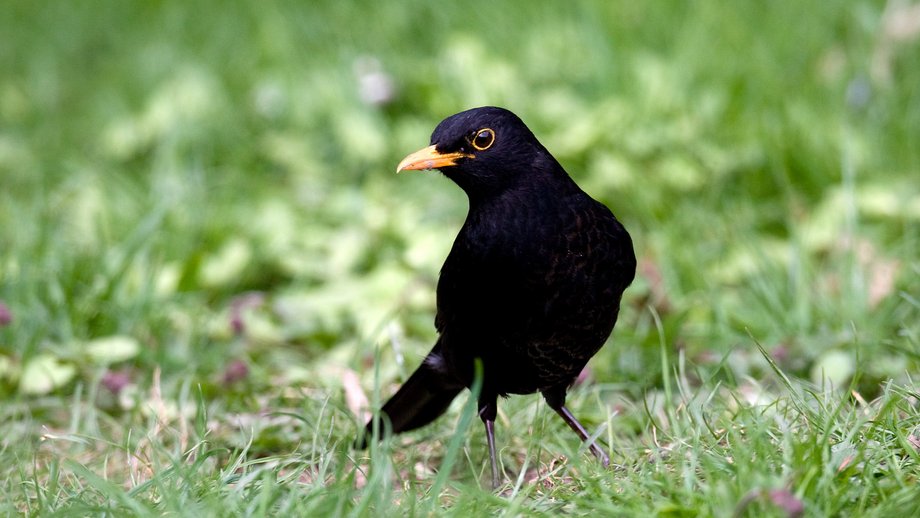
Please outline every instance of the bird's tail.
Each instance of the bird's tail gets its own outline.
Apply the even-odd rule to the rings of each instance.
[[[381,436],[386,427],[381,421],[385,420],[389,422],[389,429],[395,434],[419,428],[431,422],[444,413],[452,401],[464,387],[459,384],[451,382],[437,367],[439,362],[435,361],[429,356],[390,399],[386,402],[380,411],[378,429]],[[366,448],[368,439],[372,436],[375,424],[373,417],[367,424],[362,437],[359,437],[355,444],[358,449]]]

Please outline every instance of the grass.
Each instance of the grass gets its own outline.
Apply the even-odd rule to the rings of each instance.
[[[920,147],[920,45],[915,8],[895,2],[633,4],[613,1],[535,7],[528,3],[277,3],[255,6],[197,1],[131,5],[96,2],[50,6],[16,0],[0,12],[0,414],[0,512],[10,515],[513,515],[588,514],[690,516],[905,515],[919,506],[920,405],[915,380],[920,364]],[[632,232],[641,264],[612,340],[591,363],[587,380],[572,389],[569,404],[608,449],[615,467],[603,470],[537,396],[503,400],[495,427],[507,484],[490,492],[484,435],[465,397],[432,426],[358,452],[351,450],[361,395],[377,403],[408,375],[433,342],[433,283],[467,206],[458,188],[434,174],[391,175],[401,156],[426,144],[431,129],[443,116],[480,104],[504,105],[519,113],[587,191],[610,206]]]

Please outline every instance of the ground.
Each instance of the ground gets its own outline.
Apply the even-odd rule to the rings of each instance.
[[[0,12],[0,489],[0,510],[11,515],[235,515],[571,515],[758,516],[906,515],[916,508],[920,453],[920,258],[920,6],[903,1],[596,3],[534,5],[529,2],[342,2],[230,4],[205,1],[138,3],[85,2],[54,5],[15,0]],[[570,406],[609,451],[614,466],[603,469],[537,396],[502,400],[496,429],[507,485],[490,491],[484,434],[464,395],[436,424],[359,452],[349,447],[366,411],[395,389],[432,345],[436,274],[467,211],[463,192],[436,173],[392,174],[400,157],[427,144],[430,132],[444,116],[486,103],[517,112],[586,190],[611,207],[632,233],[640,265],[613,336],[571,392]]]

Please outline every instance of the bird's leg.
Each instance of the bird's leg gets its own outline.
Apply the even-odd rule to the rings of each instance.
[[[496,453],[494,435],[494,420],[485,420],[484,422],[485,426],[490,458],[492,478],[492,488],[497,489],[500,485],[500,481],[496,457]]]
[[[494,431],[494,423],[497,413],[497,403],[493,402],[484,404],[480,403],[479,415],[483,422],[485,427],[490,459],[492,479],[492,488],[497,489],[500,485],[500,481],[495,444]]]
[[[554,409],[563,419],[569,426],[573,430],[581,437],[582,441],[589,441],[589,435],[583,426],[571,413],[563,404],[561,407]],[[593,453],[605,468],[609,466],[610,461],[608,455],[597,445],[596,441],[590,441],[590,448]]]
[[[583,441],[589,441],[590,437],[583,425],[577,420],[564,404],[565,398],[564,387],[561,392],[556,390],[552,390],[544,391],[543,394],[549,406],[561,417],[572,430],[576,432]],[[609,465],[609,456],[597,445],[596,441],[591,441],[589,445],[591,451],[606,469]]]

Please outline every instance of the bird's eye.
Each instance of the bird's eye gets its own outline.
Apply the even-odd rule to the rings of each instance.
[[[495,136],[494,131],[488,128],[484,128],[476,132],[470,141],[474,148],[480,151],[486,150],[494,144]]]

